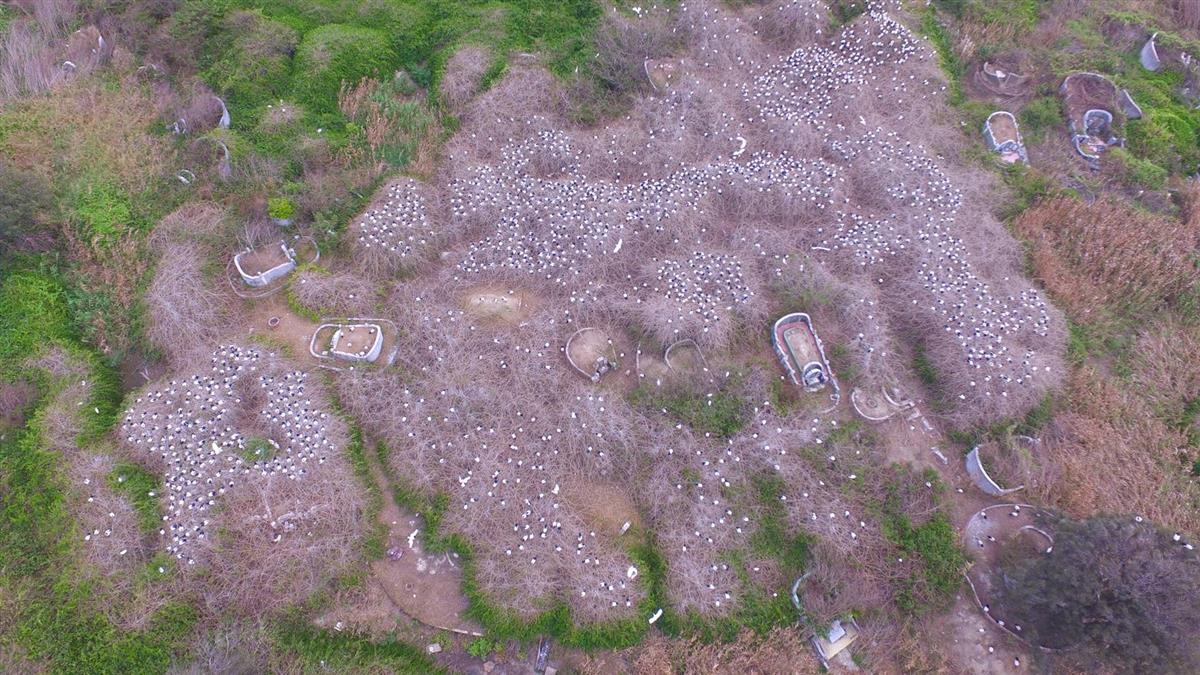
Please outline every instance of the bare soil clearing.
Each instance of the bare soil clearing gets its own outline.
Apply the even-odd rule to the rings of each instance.
[[[426,554],[421,542],[424,523],[416,515],[400,510],[389,486],[375,458],[369,460],[373,477],[383,490],[384,502],[379,519],[388,529],[386,544],[388,556],[371,562],[373,577],[380,585],[384,592],[401,611],[423,623],[436,628],[474,635],[482,635],[482,628],[463,616],[469,604],[461,592],[462,575],[453,553]]]
[[[518,324],[530,316],[536,308],[536,303],[531,294],[521,290],[506,290],[496,286],[481,286],[470,290],[463,298],[463,306],[473,316],[482,319],[504,324]]]

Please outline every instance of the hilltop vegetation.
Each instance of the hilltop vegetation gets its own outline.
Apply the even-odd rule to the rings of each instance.
[[[484,660],[520,668],[549,636],[560,671],[818,670],[805,643],[841,620],[862,632],[844,658],[868,672],[960,672],[980,658],[1007,668],[1011,657],[1047,669],[1196,671],[1194,604],[1200,501],[1200,12],[1190,0],[690,0],[649,6],[608,0],[15,0],[0,9],[0,672],[451,672]],[[982,504],[1032,503],[1058,552],[999,541],[995,577],[1010,582],[992,618],[979,613],[963,574],[987,568],[965,529]],[[1072,147],[1060,84],[1074,71],[1098,72],[1130,95],[1143,115],[1115,117],[1116,144],[1088,163]],[[387,338],[377,363],[337,362],[317,343],[318,325],[369,322]],[[1003,108],[1019,122],[1030,165],[1002,165],[982,142],[983,119]],[[295,272],[262,288],[245,284],[232,259],[240,251],[298,257]],[[459,592],[409,603],[409,565],[453,577]],[[962,468],[962,455],[979,446],[991,475],[1023,492],[987,498]],[[811,341],[776,349],[774,319],[806,314]],[[802,352],[821,368],[823,389],[807,391],[786,374]],[[1143,69],[1137,53],[1153,33],[1165,58],[1160,71]],[[464,637],[421,614],[433,608],[485,636]],[[1034,649],[1039,643],[1085,645],[1060,654]],[[998,88],[984,66],[1017,75]],[[995,621],[1018,616],[1027,633]]]

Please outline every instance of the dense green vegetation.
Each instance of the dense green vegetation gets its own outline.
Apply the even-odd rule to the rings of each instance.
[[[698,433],[727,438],[737,433],[747,423],[747,403],[731,389],[737,385],[729,384],[714,392],[703,393],[686,386],[656,387],[649,385],[641,385],[630,394],[629,398],[632,403],[651,414],[665,413],[689,426]]]
[[[14,650],[46,665],[52,672],[139,673],[164,672],[195,623],[195,612],[189,605],[170,601],[155,611],[143,629],[131,632],[118,629],[103,615],[98,594],[105,582],[91,578],[76,557],[81,537],[67,508],[68,490],[59,453],[47,446],[43,433],[48,407],[57,393],[68,383],[40,376],[41,396],[23,429],[0,435],[0,577],[0,584],[7,592],[0,601],[14,628],[0,637],[0,649]],[[93,359],[90,378],[102,381],[112,378],[99,371],[105,366]],[[80,434],[87,436],[89,410],[81,407]],[[0,326],[13,319],[7,305],[0,307]],[[8,277],[4,286],[8,293],[14,292]]]
[[[939,510],[918,525],[914,523],[907,508],[915,493],[921,491],[925,482],[934,486],[935,493],[942,488],[937,473],[929,469],[923,476],[911,476],[897,467],[885,484],[885,496],[881,503],[874,505],[885,538],[898,548],[904,558],[913,563],[913,573],[898,582],[896,603],[902,611],[918,615],[946,608],[951,604],[963,580],[962,573],[967,561],[958,543],[958,538],[946,515]]]
[[[116,493],[125,497],[137,512],[139,526],[143,532],[154,533],[161,527],[162,518],[159,503],[158,492],[161,482],[158,476],[133,463],[125,462],[116,466],[108,476],[109,487]]]

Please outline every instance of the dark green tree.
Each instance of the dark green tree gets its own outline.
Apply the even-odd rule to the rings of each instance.
[[[1153,525],[1127,516],[1099,516],[1080,521],[1054,516],[1045,525],[1055,534],[1051,554],[1001,555],[998,573],[1003,576],[1002,612],[1034,642],[1051,647],[1075,647],[1066,653],[1066,658],[1077,660],[1085,667],[1104,666],[1119,672],[1142,673],[1200,673],[1200,564],[1197,553]]]

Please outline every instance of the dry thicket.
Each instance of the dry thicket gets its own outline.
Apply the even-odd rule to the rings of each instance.
[[[40,93],[83,72],[88,72],[114,55],[112,39],[104,40],[100,31],[95,25],[89,25],[68,34],[70,27],[80,21],[79,9],[75,0],[37,0],[12,3],[20,11],[0,35],[0,102],[28,94]],[[127,52],[120,52],[123,67],[127,65]]]
[[[226,494],[221,517],[221,535],[215,540],[207,572],[189,582],[202,592],[208,606],[218,612],[230,607],[244,615],[262,615],[302,600],[324,587],[357,558],[356,543],[361,533],[364,504],[362,490],[347,461],[341,456],[314,469],[300,481],[281,476],[260,477]]]
[[[456,51],[446,64],[439,85],[440,93],[443,100],[455,111],[462,110],[465,105],[479,90],[482,78],[488,68],[492,58],[485,49],[475,46],[464,46]]]
[[[338,316],[342,317],[363,316],[369,314],[379,294],[379,289],[373,284],[355,275],[343,273],[333,273],[320,268],[305,267],[299,270],[289,282],[290,297],[302,307],[311,312],[324,316]]]
[[[148,310],[147,337],[166,354],[168,361],[177,366],[186,366],[210,353],[221,335],[227,330],[233,314],[232,298],[220,281],[206,271],[206,266],[220,248],[219,244],[225,213],[219,206],[209,203],[193,203],[181,207],[162,220],[151,239],[151,246],[158,254],[154,275],[144,297]]]
[[[361,488],[345,455],[348,434],[344,424],[330,413],[320,381],[291,368],[279,357],[248,348],[221,347],[207,366],[141,391],[123,420],[119,432],[125,448],[142,464],[163,475],[162,504],[165,516],[162,530],[153,542],[178,558],[181,587],[196,591],[214,613],[229,609],[256,616],[309,597],[355,559],[365,505]],[[255,447],[265,449],[265,455],[251,453]]]
[[[915,571],[897,564],[869,509],[881,486],[860,487],[850,475],[871,467],[868,448],[852,443],[821,448],[838,420],[815,407],[790,415],[769,403],[778,372],[764,334],[775,309],[812,310],[851,346],[856,364],[882,385],[910,364],[895,363],[897,338],[921,338],[942,375],[958,420],[966,423],[1019,413],[1058,383],[1062,319],[1020,275],[1018,247],[988,213],[991,185],[977,171],[947,161],[940,153],[959,133],[938,123],[941,82],[931,50],[885,14],[869,13],[837,35],[819,37],[784,59],[755,32],[760,25],[713,3],[688,3],[678,9],[684,53],[670,87],[636,96],[627,115],[595,129],[568,125],[561,91],[543,71],[518,63],[491,89],[470,100],[437,179],[443,210],[421,210],[399,204],[350,228],[362,243],[382,244],[397,266],[425,230],[444,234],[432,256],[378,310],[400,328],[399,371],[359,372],[339,380],[341,399],[370,435],[388,443],[393,470],[417,487],[450,497],[442,528],[463,534],[477,547],[481,588],[526,614],[546,595],[562,598],[584,619],[629,614],[641,590],[626,582],[622,541],[593,524],[573,486],[590,480],[620,486],[611,503],[633,502],[669,561],[667,589],[677,605],[719,615],[736,607],[745,590],[726,553],[745,548],[758,514],[752,505],[728,503],[725,493],[764,473],[784,479],[787,523],[819,536],[823,582],[838,593],[811,600],[824,619],[852,605],[886,607],[898,577]],[[639,339],[648,357],[681,338],[697,341],[711,367],[687,388],[635,369],[632,354]],[[567,338],[584,326],[607,330],[619,363],[608,384],[596,387],[569,368],[561,351]],[[474,317],[461,302],[477,288],[520,293],[530,300],[511,324]],[[653,17],[608,28],[624,63],[612,75],[632,82],[631,53],[656,50]],[[690,427],[664,409],[689,406],[698,391],[701,411],[734,397],[744,427]],[[774,562],[754,560],[752,580],[774,590],[789,582]],[[932,507],[915,497],[906,507],[916,520]],[[648,394],[635,406],[622,395],[640,384]],[[880,629],[871,639],[881,645],[900,639]]]
[[[756,27],[759,35],[781,48],[790,49],[814,42],[820,34],[828,29],[830,14],[829,6],[821,0],[794,0],[786,2],[768,3],[762,7],[751,7],[748,11],[757,15]]]
[[[1183,431],[1169,427],[1156,417],[1155,411],[1140,398],[1140,392],[1089,367],[1073,371],[1067,384],[1068,404],[1057,414],[1049,433],[1044,433],[1038,451],[1048,479],[1040,481],[1037,497],[1076,516],[1099,512],[1136,514],[1162,525],[1191,533],[1200,532],[1200,521],[1197,517],[1200,494],[1181,449],[1187,445]]]
[[[37,27],[26,21],[16,21],[0,35],[0,102],[17,98],[23,94],[36,93],[47,90],[64,77],[62,68],[55,60],[55,49],[50,38],[46,37]]]
[[[635,18],[626,16],[614,9],[609,10],[597,31],[595,41],[596,56],[593,65],[593,72],[603,85],[606,96],[621,95],[650,90],[651,83],[644,69],[644,61],[671,55],[682,42],[678,22],[678,12],[671,8],[656,8],[640,14]]]
[[[185,366],[211,350],[215,345],[220,335],[228,329],[233,310],[230,297],[223,289],[214,288],[214,282],[205,276],[204,269],[206,257],[202,248],[194,244],[178,243],[167,247],[157,261],[154,276],[146,292],[144,300],[149,311],[146,334],[153,344],[163,351],[169,362],[176,366]]]

